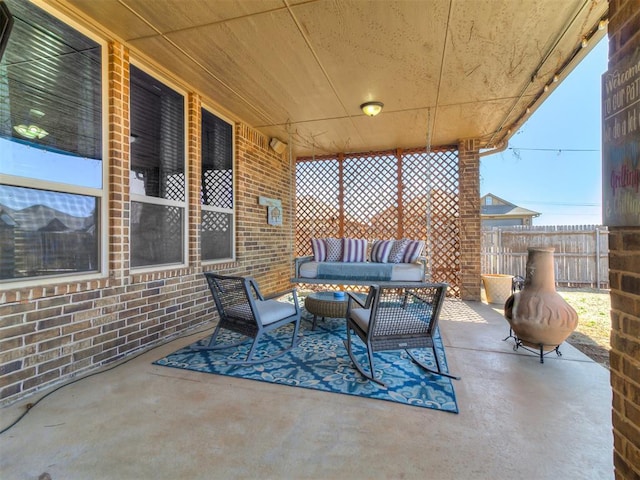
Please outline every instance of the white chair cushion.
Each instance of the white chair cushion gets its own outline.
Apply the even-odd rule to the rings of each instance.
[[[284,318],[296,315],[295,307],[293,304],[274,300],[267,300],[263,301],[257,300],[256,303],[257,308],[261,321],[263,325],[268,325]]]
[[[350,314],[350,318],[365,332],[367,332],[369,327],[369,322],[371,313],[371,309],[358,308],[351,310]]]

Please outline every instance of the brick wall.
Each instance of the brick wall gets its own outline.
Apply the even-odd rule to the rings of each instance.
[[[162,342],[215,317],[215,310],[202,274],[203,270],[218,270],[232,274],[251,274],[257,278],[264,293],[269,293],[289,286],[292,266],[292,192],[293,172],[285,155],[276,155],[268,146],[268,138],[242,124],[236,124],[236,152],[235,175],[236,203],[236,262],[203,266],[199,261],[200,123],[201,98],[195,93],[188,94],[187,165],[189,192],[189,263],[187,267],[141,274],[129,269],[129,122],[129,52],[122,44],[111,43],[108,50],[109,106],[109,160],[108,240],[110,252],[108,277],[96,281],[64,283],[0,292],[0,404],[10,403],[29,394]],[[267,225],[267,208],[258,204],[259,195],[282,200],[284,214],[282,227]]]
[[[614,457],[615,475],[617,479],[640,479],[640,227],[609,227],[609,272],[611,292],[611,316],[612,324],[610,362],[611,366],[611,384],[613,392],[612,416],[614,440]],[[621,58],[640,47],[640,2],[636,0],[609,0],[609,68],[613,67]]]
[[[617,479],[640,478],[640,228],[632,228],[610,227],[609,239],[610,249],[609,255],[611,291],[611,318],[612,324],[610,362],[613,397],[614,459]]]
[[[236,187],[237,191],[236,204],[237,248],[243,251],[244,261],[249,273],[255,277],[262,280],[261,284],[270,291],[279,290],[290,283],[289,279],[293,277],[293,234],[292,225],[294,209],[293,192],[294,173],[285,154],[279,155],[269,149],[269,139],[244,125],[237,125],[236,157],[245,160],[236,163],[237,180]],[[281,200],[283,211],[282,226],[272,226],[267,223],[267,207],[258,204],[259,196]]]
[[[481,234],[480,205],[480,171],[479,140],[463,140],[459,142],[460,216],[460,228],[461,246],[460,257],[461,279],[461,299],[465,300],[480,301],[481,297]]]

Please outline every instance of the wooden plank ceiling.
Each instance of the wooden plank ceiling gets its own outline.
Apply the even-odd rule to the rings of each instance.
[[[513,133],[553,90],[606,32],[597,26],[607,16],[607,0],[236,0],[44,0],[48,3],[80,16],[130,45],[134,62],[137,55],[188,81],[213,107],[291,145],[295,156],[458,144],[458,139],[480,138],[485,149],[498,146]],[[371,100],[384,102],[383,112],[373,119],[362,114],[359,104]]]

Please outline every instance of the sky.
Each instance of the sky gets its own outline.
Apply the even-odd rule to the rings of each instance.
[[[602,223],[601,148],[601,76],[607,70],[608,41],[606,35],[533,114],[530,118],[510,140],[508,149],[503,152],[482,157],[480,166],[481,182],[481,196],[490,193],[509,202],[541,214],[532,220],[534,225],[598,225]]]

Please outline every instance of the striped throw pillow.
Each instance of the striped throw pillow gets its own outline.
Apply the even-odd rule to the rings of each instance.
[[[367,243],[367,239],[361,239],[343,238],[343,253],[342,262],[366,262]]]
[[[343,243],[343,239],[333,238],[327,238],[325,239],[327,250],[327,254],[326,261],[331,262],[338,262],[342,261]]]
[[[393,240],[376,240],[372,245],[370,256],[371,262],[382,263],[387,263],[391,249],[393,245]]]
[[[421,240],[409,240],[403,257],[403,263],[413,263],[417,261],[421,254],[425,246],[425,242]]]
[[[403,239],[401,240],[395,240],[389,253],[388,263],[403,263],[404,254],[406,250],[408,244],[408,240]]]
[[[325,239],[313,238],[311,240],[312,251],[314,257],[314,261],[318,262],[322,262],[326,261],[327,255],[327,249]]]

